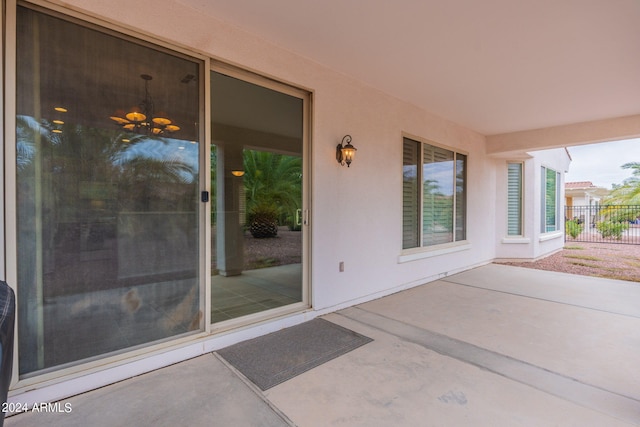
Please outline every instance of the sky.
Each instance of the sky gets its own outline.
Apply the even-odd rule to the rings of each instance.
[[[624,164],[630,162],[640,162],[640,138],[627,140],[579,146],[568,147],[572,160],[568,172],[565,177],[565,182],[591,181],[594,185],[611,189],[612,184],[621,184],[624,180],[632,175],[631,170],[620,168]]]

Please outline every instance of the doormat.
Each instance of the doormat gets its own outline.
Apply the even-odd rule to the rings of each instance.
[[[298,325],[221,349],[217,353],[225,359],[246,377],[264,391],[296,376],[374,340],[328,321],[321,319],[315,319]]]

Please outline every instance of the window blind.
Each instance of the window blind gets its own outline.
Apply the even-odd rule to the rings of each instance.
[[[456,218],[455,222],[456,226],[455,234],[455,241],[466,240],[466,186],[467,178],[466,180],[467,166],[467,156],[462,154],[456,153],[456,169],[455,173],[456,177],[456,195],[455,200],[456,206],[455,210],[456,214]]]
[[[404,137],[403,142],[403,249],[437,245],[466,239],[466,192],[467,156],[446,149],[410,139]]]
[[[523,166],[522,163],[508,163],[508,172],[507,205],[508,214],[507,223],[507,234],[510,236],[518,236],[522,235],[522,179]]]
[[[420,145],[418,142],[405,138],[403,144],[403,249],[411,248],[419,246],[419,215],[420,211],[419,206],[419,185],[420,181],[418,164],[420,152]]]

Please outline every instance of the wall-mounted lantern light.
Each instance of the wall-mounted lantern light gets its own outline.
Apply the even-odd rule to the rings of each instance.
[[[237,177],[241,177],[246,173],[242,170],[232,170],[231,173],[233,176]]]
[[[351,143],[352,139],[351,135],[345,135],[342,140],[340,144],[337,145],[336,152],[336,159],[342,166],[346,163],[349,168],[357,150]]]

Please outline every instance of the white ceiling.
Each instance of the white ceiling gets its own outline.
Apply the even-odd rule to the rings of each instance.
[[[182,4],[212,15],[269,41],[364,82],[443,117],[488,135],[640,114],[640,0],[279,0],[177,0]]]

